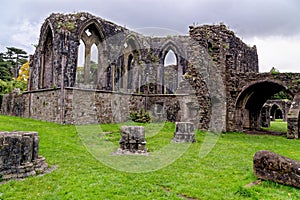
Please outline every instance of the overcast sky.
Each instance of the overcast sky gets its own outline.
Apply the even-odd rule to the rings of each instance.
[[[247,44],[257,46],[258,51],[260,71],[270,71],[271,67],[276,67],[281,72],[300,72],[300,0],[179,0],[76,0],[1,0],[0,27],[0,52],[5,51],[5,47],[12,46],[22,48],[32,55],[34,49],[33,45],[38,43],[39,32],[41,25],[44,21],[51,13],[56,12],[71,13],[85,11],[106,19],[128,28],[133,29],[148,27],[157,27],[170,29],[183,34],[188,34],[188,26],[194,24],[200,25],[205,24],[218,24],[222,22],[226,24],[232,30]]]

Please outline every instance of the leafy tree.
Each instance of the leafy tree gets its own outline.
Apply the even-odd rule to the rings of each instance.
[[[15,79],[16,78],[18,77],[19,70],[23,64],[27,62],[27,58],[28,58],[27,52],[21,49],[13,47],[7,47],[7,52],[4,53],[3,56],[4,61],[8,64],[11,71]]]
[[[17,77],[17,81],[23,81],[27,82],[29,77],[29,61],[28,61],[24,64],[23,64],[19,71],[19,76]]]
[[[4,59],[4,54],[2,53],[0,53],[0,79],[4,81],[10,81],[12,78],[12,74],[9,67],[9,63],[7,63]]]

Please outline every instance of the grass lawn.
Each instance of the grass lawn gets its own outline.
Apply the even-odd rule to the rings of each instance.
[[[259,150],[269,150],[296,160],[300,160],[300,154],[299,150],[300,140],[290,140],[280,136],[258,135],[248,135],[240,133],[229,133],[220,135],[214,148],[204,157],[199,157],[199,152],[203,141],[211,135],[198,131],[196,135],[197,142],[187,146],[184,153],[168,165],[160,169],[142,173],[130,173],[118,170],[113,167],[109,167],[104,163],[99,161],[96,145],[101,145],[99,134],[92,131],[78,134],[75,126],[69,125],[60,125],[52,123],[4,116],[0,116],[0,130],[10,131],[14,130],[27,131],[38,131],[40,138],[40,149],[39,154],[45,157],[48,164],[58,166],[57,170],[43,176],[31,177],[21,180],[14,180],[0,185],[0,199],[81,199],[211,199],[300,199],[300,190],[295,188],[265,181],[250,188],[245,188],[246,185],[256,180],[252,170],[253,155]],[[174,132],[174,124],[167,122],[158,134],[151,135],[147,138],[147,146],[150,155],[164,150],[164,146],[169,144]],[[116,146],[120,138],[119,125],[103,125],[101,130],[113,132],[104,136],[105,140]],[[89,143],[93,148],[87,148],[84,144]],[[118,156],[114,156],[115,162],[119,161]],[[136,159],[142,162],[143,155]],[[97,126],[89,126],[94,131]],[[86,134],[87,137],[82,137],[82,134]],[[119,156],[120,161],[124,158]],[[158,163],[162,161],[158,159]]]
[[[263,127],[262,129],[268,131],[273,131],[278,132],[287,133],[287,122],[285,122],[281,119],[276,119],[275,121],[271,121],[270,123],[270,127],[266,128]]]

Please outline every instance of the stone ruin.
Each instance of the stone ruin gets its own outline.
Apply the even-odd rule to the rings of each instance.
[[[269,180],[277,182],[281,184],[289,185],[295,187],[300,188],[300,162],[285,157],[266,150],[262,150],[257,152],[254,156],[253,161],[253,165],[254,175],[259,178],[265,180]]]
[[[196,142],[195,138],[194,125],[193,123],[187,122],[176,122],[176,129],[174,133],[174,138],[171,140],[174,142],[182,143],[183,142]]]
[[[121,129],[121,138],[119,144],[120,144],[120,148],[118,149],[117,154],[140,154],[147,155],[146,141],[145,138],[145,131],[143,126],[122,126]]]
[[[290,110],[291,105],[291,101],[287,99],[282,99],[284,100],[278,99],[274,100],[269,100],[264,104],[262,109],[261,112],[261,126],[264,127],[270,127],[270,123],[271,121],[275,121],[277,119],[281,119],[286,122],[288,118],[289,108]]]
[[[29,176],[32,176],[45,173],[48,168],[47,164],[44,157],[38,155],[39,145],[39,137],[37,132],[0,132],[0,178],[3,180],[22,178]]]
[[[88,13],[80,12],[71,14],[53,13],[46,19],[41,28],[39,42],[35,51],[30,60],[30,75],[27,92],[21,94],[5,95],[1,107],[1,113],[5,115],[11,115],[31,118],[66,124],[120,123],[126,121],[131,112],[149,111],[156,121],[164,119],[171,121],[193,122],[197,129],[229,132],[233,131],[256,130],[261,128],[261,111],[265,102],[278,92],[284,91],[291,97],[292,101],[287,117],[288,129],[287,138],[299,138],[300,126],[300,94],[299,73],[259,73],[258,58],[256,46],[251,47],[247,45],[223,24],[215,25],[189,26],[189,35],[174,35],[163,37],[152,37],[143,35]],[[172,65],[167,65],[166,57],[172,53],[176,62]],[[187,90],[186,85],[191,86],[192,90]],[[93,51],[97,58],[93,60]]]

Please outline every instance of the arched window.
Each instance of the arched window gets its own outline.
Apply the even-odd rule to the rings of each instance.
[[[163,79],[162,81],[164,86],[163,93],[167,94],[174,93],[178,86],[178,62],[177,57],[173,50],[169,49],[165,55],[164,60],[163,75]]]
[[[141,81],[141,77],[139,68],[138,64],[139,52],[137,43],[134,38],[130,36],[124,43],[122,46],[122,54],[119,59],[118,66],[116,66],[115,74],[116,72],[115,85],[117,86],[124,91],[129,92],[135,92],[138,87],[139,89],[139,85]]]
[[[90,55],[91,59],[90,58],[90,63],[86,63],[90,65],[88,68],[89,68],[89,79],[88,83],[92,85],[96,84],[97,82],[98,63],[98,49],[96,45],[97,44],[93,44],[91,47]]]
[[[128,72],[127,81],[127,88],[130,89],[134,89],[132,88],[133,84],[133,80],[134,82],[133,77],[133,73],[132,66],[134,59],[133,61],[133,56],[131,53],[128,57],[127,72]]]
[[[177,58],[173,50],[169,50],[166,55],[164,61],[164,66],[173,65],[177,65]]]
[[[98,88],[102,89],[106,87],[107,70],[104,70],[102,63],[104,58],[103,51],[103,38],[100,33],[98,29],[96,24],[92,23],[83,30],[81,34],[80,41],[78,49],[78,63],[76,73],[76,86],[86,88]]]
[[[49,28],[47,32],[46,40],[45,40],[42,58],[42,62],[41,79],[40,86],[42,88],[48,88],[52,87],[53,81],[53,39],[50,28]]]
[[[76,73],[76,85],[74,86],[79,87],[81,86],[79,85],[84,83],[84,70],[85,54],[85,45],[83,41],[84,40],[80,40],[80,43],[78,49],[78,57]]]

